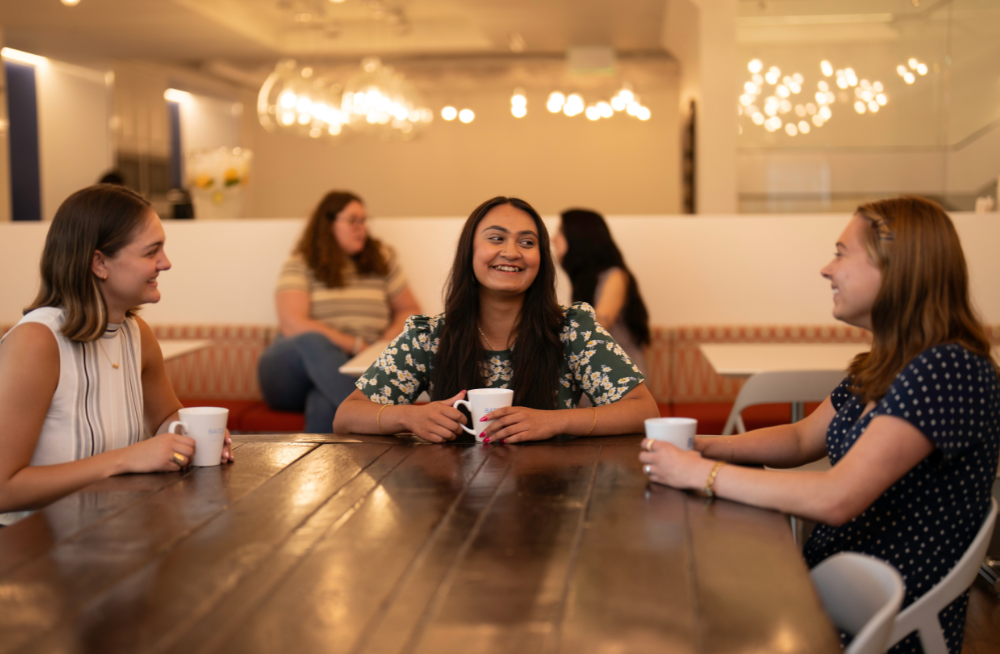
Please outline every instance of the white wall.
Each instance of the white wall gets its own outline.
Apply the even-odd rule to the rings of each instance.
[[[97,182],[112,166],[109,124],[109,100],[105,72],[51,61],[36,67],[42,219],[49,222],[65,198],[73,192]]]
[[[610,218],[612,233],[638,279],[654,324],[665,326],[687,324],[832,324],[830,284],[820,277],[819,270],[831,258],[834,243],[848,220],[846,215],[705,217],[641,216]],[[301,219],[245,221],[165,221],[168,255],[175,266],[159,278],[164,300],[143,310],[145,318],[154,323],[275,324],[272,294],[278,270],[303,226]],[[372,221],[372,232],[396,248],[424,312],[438,313],[442,306],[441,294],[463,218],[385,218]],[[26,225],[0,223],[0,323],[15,322],[37,291],[37,264],[48,224]],[[995,256],[996,243],[1000,243],[1000,221],[991,215],[953,214],[970,268],[973,298],[987,323],[1000,324],[1000,295],[995,288],[1000,272],[1000,257]],[[567,301],[568,286],[563,278],[559,289],[560,301]]]
[[[231,148],[242,146],[241,122],[242,118],[242,103],[202,95],[192,94],[188,100],[180,104],[181,147],[184,154],[191,150],[226,147]]]

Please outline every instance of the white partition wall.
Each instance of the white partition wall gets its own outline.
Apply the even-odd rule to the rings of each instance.
[[[832,324],[830,284],[819,275],[819,269],[831,259],[836,240],[847,221],[847,216],[815,215],[811,216],[653,217],[611,217],[609,225],[639,283],[655,326],[691,324]],[[142,311],[147,320],[158,323],[274,324],[273,287],[281,265],[303,228],[301,218],[242,221],[165,221],[168,254],[174,267],[160,276],[163,301]],[[453,257],[463,218],[382,218],[371,221],[372,232],[396,249],[423,311],[435,314],[443,309],[442,291]],[[0,224],[0,323],[15,322],[36,293],[38,262],[48,224],[7,224]],[[973,299],[987,323],[1000,324],[1000,296],[995,287],[1000,275],[1000,258],[994,255],[1000,239],[1000,221],[994,215],[954,214],[970,269]],[[565,277],[560,275],[559,298],[565,303],[570,295]],[[551,230],[558,219],[547,218]]]

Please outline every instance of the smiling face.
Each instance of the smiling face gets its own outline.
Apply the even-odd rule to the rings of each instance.
[[[821,274],[831,282],[834,302],[833,316],[845,323],[871,331],[871,313],[881,285],[882,275],[877,265],[872,261],[865,243],[865,235],[871,228],[868,220],[854,214],[836,245],[836,253],[834,259],[821,270]]]
[[[367,218],[365,208],[360,202],[352,200],[337,214],[331,228],[334,236],[342,251],[350,257],[361,252],[364,248],[368,237],[366,223]]]
[[[540,240],[537,227],[531,216],[510,204],[503,204],[493,208],[482,218],[476,227],[473,244],[473,267],[475,275],[480,284],[481,291],[491,292],[502,296],[523,295],[533,283],[539,271],[541,257],[539,247]]]
[[[120,322],[128,309],[147,303],[156,303],[161,299],[156,276],[161,272],[170,268],[171,264],[164,251],[165,232],[158,216],[150,210],[130,243],[123,247],[112,257],[107,257],[100,252],[94,254],[93,272],[100,278],[108,278],[100,283],[100,288],[108,309],[110,322]]]

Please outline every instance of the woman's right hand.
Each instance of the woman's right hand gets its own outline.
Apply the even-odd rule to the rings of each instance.
[[[455,402],[464,398],[465,394],[464,390],[453,397],[443,401],[438,401],[423,405],[413,405],[411,412],[411,417],[408,421],[408,428],[417,436],[425,440],[437,443],[452,441],[463,431],[461,426],[466,424],[466,417],[461,411],[454,407]]]
[[[175,472],[189,465],[195,451],[195,440],[182,434],[164,433],[149,439],[143,440],[122,450],[125,457],[125,472],[134,473],[163,472]],[[174,454],[179,454],[185,458],[183,463],[177,462]]]

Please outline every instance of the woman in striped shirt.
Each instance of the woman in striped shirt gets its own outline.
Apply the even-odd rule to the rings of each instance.
[[[295,250],[282,268],[276,290],[276,307],[279,320],[280,336],[261,357],[259,364],[259,382],[265,400],[272,409],[304,412],[306,432],[330,433],[336,408],[353,392],[355,379],[338,373],[338,369],[354,355],[377,340],[390,340],[402,331],[406,318],[420,311],[393,251],[368,235],[365,208],[360,198],[350,192],[334,191],[325,196],[313,213]]]

